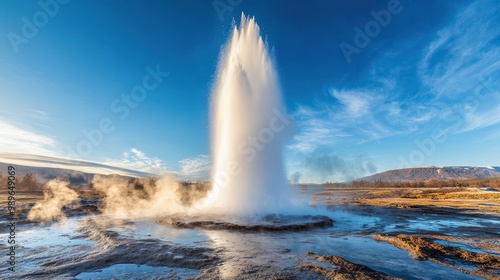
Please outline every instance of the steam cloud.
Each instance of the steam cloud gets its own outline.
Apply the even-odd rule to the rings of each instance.
[[[36,203],[29,212],[28,216],[28,220],[35,221],[45,222],[65,220],[67,216],[62,211],[62,207],[72,204],[78,201],[78,194],[73,190],[69,188],[69,182],[55,179],[46,183],[44,187],[44,200]]]
[[[137,218],[154,217],[182,212],[192,211],[189,206],[195,201],[205,196],[208,191],[208,184],[188,184],[182,185],[173,179],[168,177],[164,177],[160,179],[152,178],[141,179],[137,178],[132,181],[128,178],[116,175],[107,176],[101,175],[95,175],[92,181],[93,188],[104,195],[102,213],[123,218]]]
[[[299,183],[302,176],[302,173],[298,171],[297,171],[293,173],[290,178],[290,182],[293,184],[297,184]]]
[[[356,179],[369,174],[375,173],[377,169],[372,159],[362,157],[351,160],[345,160],[335,155],[319,155],[321,156],[310,157],[306,159],[306,164],[311,172],[315,174],[324,181],[328,180],[332,180],[332,178],[336,178],[339,180],[348,181]]]

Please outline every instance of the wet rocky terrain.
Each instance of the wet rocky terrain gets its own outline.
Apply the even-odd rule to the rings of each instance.
[[[111,217],[102,213],[102,197],[90,192],[80,196],[78,203],[66,206],[62,210],[68,217],[64,220],[41,223],[27,220],[27,213],[41,194],[26,194],[17,209],[16,245],[16,273],[4,270],[0,274],[2,279],[237,279],[500,279],[500,218],[497,213],[457,207],[395,207],[361,204],[354,193],[352,202],[335,205],[319,206],[312,212],[302,216],[273,215],[250,217],[246,220],[220,216],[186,216],[180,213],[165,217],[136,219]],[[324,190],[309,189],[302,194],[324,201],[333,199]],[[4,229],[8,223],[8,217],[3,211],[0,221]],[[9,249],[4,242],[0,249],[5,252]],[[5,240],[8,234],[2,233],[0,237]]]

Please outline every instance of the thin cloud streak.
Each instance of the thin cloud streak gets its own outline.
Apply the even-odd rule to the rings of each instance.
[[[464,117],[463,127],[456,132],[463,133],[491,126],[500,123],[500,101],[498,97],[500,86],[500,49],[498,45],[498,36],[500,29],[498,23],[500,19],[500,8],[495,1],[477,1],[464,8],[449,25],[440,30],[436,39],[430,43],[423,56],[419,70],[419,74],[423,84],[429,87],[429,93],[437,100],[460,103],[460,110]],[[444,56],[444,58],[432,63],[436,56]]]
[[[136,148],[132,148],[122,153],[122,157],[119,159],[109,159],[105,161],[105,164],[112,166],[120,167],[126,169],[139,171],[144,173],[157,174],[173,173],[168,171],[167,165],[160,159],[156,157],[151,157],[147,156],[144,152]]]
[[[437,31],[435,36],[430,38],[426,47],[407,52],[390,50],[373,63],[366,80],[366,85],[353,88],[331,88],[329,92],[331,99],[314,106],[299,105],[295,115],[299,128],[299,133],[288,148],[301,152],[310,152],[323,146],[332,147],[339,143],[361,143],[401,135],[409,135],[441,125],[449,125],[450,120],[457,117],[462,118],[461,127],[453,132],[464,133],[498,124],[500,120],[500,68],[498,38],[500,31],[500,8],[495,1],[477,1],[460,10],[451,22]],[[415,61],[413,65],[400,64],[399,61]],[[408,90],[415,92],[415,96],[408,98]],[[415,77],[410,83],[405,77]]]
[[[334,105],[320,105],[315,108],[304,106],[299,107],[295,115],[298,124],[300,128],[298,135],[294,138],[295,142],[289,148],[296,151],[306,152],[310,152],[322,146],[334,145],[334,144],[347,141],[359,143],[378,139],[395,134],[395,131],[382,121],[388,118],[388,114],[394,114],[399,111],[394,109],[395,104],[393,101],[389,106],[385,105],[386,95],[384,90],[378,89],[374,90],[364,89],[342,90],[330,89],[330,97],[335,100],[326,103],[331,103],[335,101]],[[392,110],[388,110],[387,107],[392,107]]]
[[[423,84],[429,87],[429,92],[437,97],[459,97],[459,95],[470,93],[481,80],[494,74],[500,70],[500,62],[498,58],[500,54],[500,50],[495,42],[500,31],[497,23],[499,18],[500,10],[496,1],[477,1],[463,9],[448,26],[444,27],[437,33],[437,37],[424,52],[423,58],[420,63],[419,74]]]
[[[56,140],[49,136],[20,127],[20,126],[9,123],[0,119],[0,131],[2,132],[2,136],[0,139],[0,152],[13,153],[29,153],[52,156],[57,155],[58,144]]]
[[[62,158],[29,154],[15,153],[0,153],[0,161],[11,164],[16,164],[29,166],[42,167],[58,168],[75,170],[88,173],[105,174],[116,174],[128,176],[132,176],[145,177],[157,175],[155,174],[148,173],[116,166],[89,161]]]
[[[188,180],[198,181],[202,181],[209,180],[212,166],[212,162],[208,155],[198,155],[200,156],[183,159],[179,162],[181,166],[181,170],[179,175],[181,179]]]

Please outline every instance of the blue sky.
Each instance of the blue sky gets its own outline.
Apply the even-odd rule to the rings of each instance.
[[[147,172],[172,171],[184,178],[203,178],[210,167],[209,100],[221,48],[228,38],[234,18],[238,20],[242,12],[255,17],[267,42],[273,49],[287,110],[295,125],[294,135],[284,149],[287,171],[292,181],[309,182],[342,181],[381,171],[403,167],[437,165],[500,165],[500,47],[500,6],[497,1],[229,1],[51,1],[0,1],[0,153],[22,153],[102,163]],[[146,82],[149,88],[139,101],[126,101],[121,95],[128,95],[149,76],[153,76]],[[81,142],[86,140],[84,130],[96,137],[90,149]],[[340,47],[344,43],[357,50],[348,55]],[[101,138],[93,134],[102,124],[107,129]],[[391,15],[379,24],[373,14]],[[358,27],[367,40],[356,41]]]

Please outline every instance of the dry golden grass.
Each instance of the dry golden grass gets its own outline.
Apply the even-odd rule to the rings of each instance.
[[[16,192],[15,196],[16,204],[22,204],[33,203],[39,200],[43,199],[43,194],[42,192],[38,192],[22,193]],[[8,197],[9,196],[3,195],[5,196],[0,196],[0,205],[7,205]]]
[[[360,205],[369,205],[387,207],[409,208],[420,207],[445,208],[451,208],[472,210],[482,212],[491,212],[500,213],[500,178],[494,178],[492,179],[487,179],[438,181],[434,180],[423,182],[354,182],[350,184],[325,184],[323,190],[316,193],[313,197],[313,201],[330,205],[344,205],[349,204]]]

